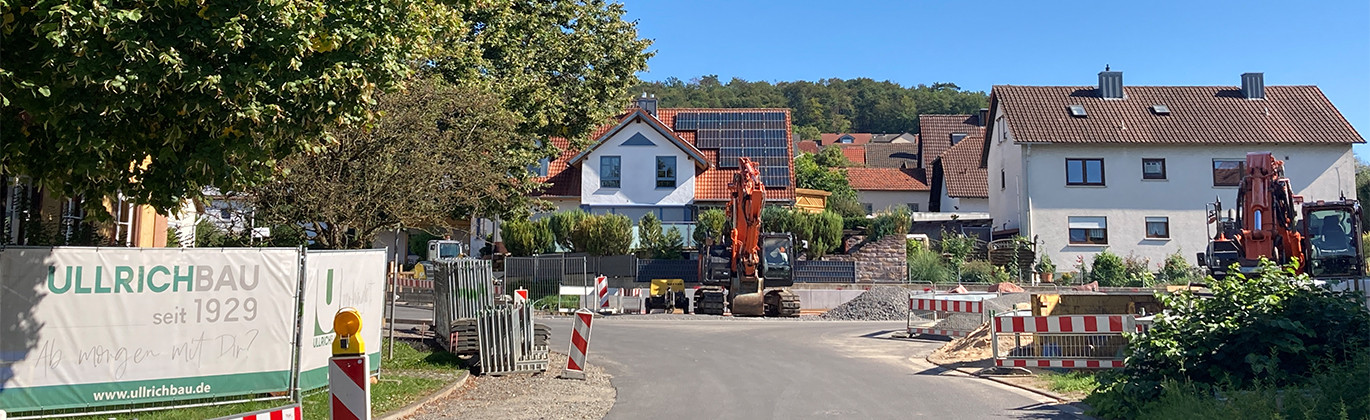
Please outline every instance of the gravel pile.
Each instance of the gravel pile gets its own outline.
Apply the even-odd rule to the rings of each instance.
[[[980,314],[966,314],[958,313],[949,315],[936,324],[933,328],[938,329],[960,331],[973,331],[985,323]],[[1030,294],[1026,293],[1012,293],[983,301],[985,310],[999,313],[1010,310],[1017,304],[1029,302]],[[983,319],[988,319],[987,315]]]
[[[551,353],[549,371],[537,374],[520,374],[497,377],[483,376],[470,378],[462,391],[447,399],[431,402],[411,418],[436,418],[469,420],[542,419],[602,419],[612,406],[616,397],[616,391],[610,383],[610,376],[592,361],[587,367],[587,380],[557,379],[566,364],[566,356],[559,353]]]
[[[894,286],[875,286],[853,299],[823,314],[821,318],[829,320],[861,320],[870,321],[903,320],[907,319],[910,292],[906,289]]]

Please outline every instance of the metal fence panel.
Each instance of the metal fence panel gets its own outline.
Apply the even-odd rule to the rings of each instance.
[[[1139,329],[1134,317],[1130,315],[1070,315],[1065,316],[1015,317],[996,317],[993,323],[992,348],[996,366],[1007,367],[1119,368],[1123,367],[1128,339],[1122,334],[1135,332]]]
[[[525,372],[545,371],[549,363],[549,352],[547,346],[536,345],[531,305],[502,305],[481,310],[477,320],[480,351],[479,352],[481,374],[494,375]]]
[[[649,282],[653,279],[681,279],[687,282],[696,282],[699,277],[698,273],[699,261],[695,260],[672,260],[650,259],[638,259],[635,278],[637,282]]]
[[[529,299],[535,301],[544,297],[558,295],[560,286],[583,286],[588,283],[587,256],[568,256],[564,254],[549,254],[532,257],[512,257],[505,260],[504,282],[509,291],[520,288],[529,290]]]
[[[453,342],[451,335],[460,320],[474,320],[479,314],[479,310],[493,306],[493,296],[498,293],[494,283],[494,278],[491,262],[487,260],[467,259],[454,259],[434,262],[426,262],[426,269],[433,273],[434,283],[434,315],[435,337],[450,351],[457,351],[458,343]]]
[[[795,283],[854,283],[856,278],[855,262],[849,261],[822,261],[800,260],[795,263],[794,272]]]

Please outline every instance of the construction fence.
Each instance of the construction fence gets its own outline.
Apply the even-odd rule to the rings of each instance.
[[[1124,351],[1129,341],[1123,333],[1136,333],[1142,329],[1133,315],[1065,315],[1061,316],[1002,316],[994,318],[993,332],[991,345],[996,367],[1068,368],[1120,368],[1124,366]]]

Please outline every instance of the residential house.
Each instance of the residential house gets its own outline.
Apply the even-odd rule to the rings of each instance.
[[[873,135],[872,133],[822,133],[819,146],[827,146],[837,144],[846,144],[863,145],[871,142]]]
[[[911,133],[900,133],[898,134],[880,134],[872,136],[870,143],[874,144],[881,143],[897,143],[912,144],[918,142],[918,135]]]
[[[988,213],[987,181],[985,169],[981,165],[981,156],[983,148],[984,124],[988,110],[982,109],[979,113],[972,115],[920,115],[920,162],[930,175],[930,201],[928,211],[955,213]]]
[[[567,139],[551,138],[551,142],[564,151],[546,164],[548,171],[542,179],[547,185],[540,197],[555,204],[559,210],[579,208],[594,214],[624,214],[635,220],[651,212],[664,223],[691,224],[699,207],[720,207],[730,199],[728,186],[737,172],[739,158],[745,156],[759,163],[768,202],[791,205],[795,198],[789,109],[738,108],[732,109],[658,108],[655,97],[642,97],[611,125],[603,126],[592,135],[593,142],[582,150],[571,150]]]
[[[854,167],[846,169],[851,187],[856,191],[858,200],[869,215],[889,209],[904,207],[915,213],[927,209],[929,188],[922,176],[922,170],[916,169],[879,168]]]
[[[111,245],[137,247],[165,247],[168,239],[168,218],[146,205],[139,205],[123,198],[102,200],[102,205],[113,218],[112,223],[92,225],[87,217],[84,197],[61,197],[52,195],[26,177],[0,176],[0,214],[4,231],[0,233],[0,243],[16,245]]]
[[[871,143],[864,146],[865,152],[864,162],[866,167],[911,169],[920,168],[920,161],[918,153],[918,145],[914,143]]]
[[[1355,159],[1351,145],[1365,142],[1317,86],[1265,86],[1262,73],[1243,73],[1240,86],[1124,86],[1121,72],[1099,72],[1097,86],[993,86],[989,112],[993,117],[985,139],[984,165],[989,175],[989,206],[997,237],[1021,235],[1038,239],[1042,250],[1067,270],[1077,256],[1089,257],[1106,249],[1159,262],[1169,254],[1180,252],[1189,261],[1206,248],[1212,230],[1207,225],[1206,206],[1217,198],[1229,209],[1234,206],[1247,152],[1270,152],[1283,161],[1293,192],[1309,200],[1355,197]]]

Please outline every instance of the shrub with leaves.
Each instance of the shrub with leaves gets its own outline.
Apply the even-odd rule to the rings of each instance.
[[[876,241],[886,236],[899,235],[905,235],[908,231],[910,220],[910,211],[905,207],[897,207],[892,209],[887,209],[874,217],[870,222],[866,230],[867,238],[868,241]]]
[[[501,235],[507,250],[515,256],[530,256],[554,251],[554,237],[545,218],[537,221],[523,220],[513,220],[501,222]]]
[[[1194,267],[1190,265],[1178,251],[1175,253],[1171,254],[1166,257],[1160,271],[1160,280],[1171,284],[1185,283],[1195,278]]]
[[[632,240],[632,226],[631,221],[627,216],[612,214],[605,214],[601,215],[590,215],[579,221],[571,233],[572,241],[577,252],[585,252],[594,256],[617,255],[624,255],[629,252]]]
[[[909,275],[909,280],[915,282],[948,283],[954,280],[955,276],[947,261],[938,252],[925,248],[919,247],[910,250],[907,256]]]
[[[960,273],[962,282],[977,283],[994,283],[1005,282],[1009,280],[1009,273],[1002,268],[994,265],[988,261],[980,260],[976,260],[963,263]]]
[[[546,219],[550,230],[554,237],[555,243],[564,249],[569,250],[575,249],[571,239],[571,232],[579,221],[589,215],[582,210],[578,210],[563,211],[557,212]]]
[[[718,208],[714,208],[698,212],[696,219],[696,228],[693,237],[697,245],[704,244],[705,240],[709,238],[713,238],[716,244],[723,240],[725,235],[725,227],[727,220],[724,210]]]
[[[1111,287],[1121,287],[1127,284],[1127,276],[1122,258],[1105,249],[1100,253],[1095,255],[1089,275],[1089,280],[1098,282],[1100,286]]]
[[[1165,310],[1146,334],[1133,337],[1125,369],[1102,382],[1098,391],[1085,400],[1096,409],[1095,415],[1106,418],[1134,418],[1161,395],[1161,385],[1169,381],[1181,381],[1206,391],[1218,389],[1239,390],[1262,386],[1293,388],[1304,386],[1323,369],[1349,366],[1370,353],[1370,316],[1361,297],[1352,293],[1331,291],[1315,285],[1307,275],[1296,274],[1292,266],[1281,268],[1268,261],[1262,261],[1255,275],[1232,274],[1223,279],[1209,279],[1212,297],[1201,297],[1186,289],[1161,298]]]
[[[674,229],[663,231],[661,222],[652,213],[648,213],[639,220],[638,229],[639,245],[635,253],[639,258],[656,259],[681,259],[684,246],[684,241],[679,231]]]

